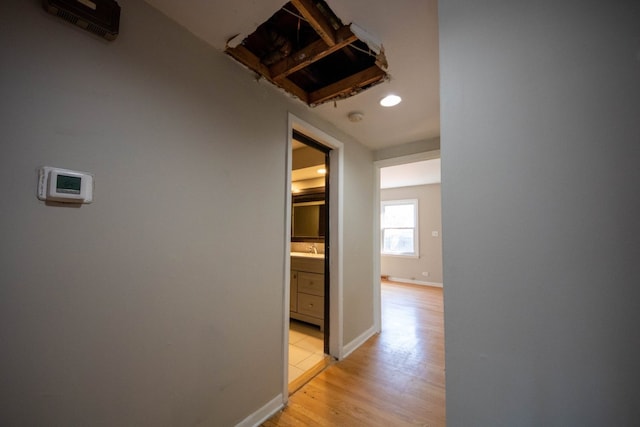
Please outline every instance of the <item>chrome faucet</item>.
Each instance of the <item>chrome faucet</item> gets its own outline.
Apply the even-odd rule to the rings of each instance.
[[[315,244],[312,244],[312,245],[308,247],[309,253],[318,254],[317,248]]]

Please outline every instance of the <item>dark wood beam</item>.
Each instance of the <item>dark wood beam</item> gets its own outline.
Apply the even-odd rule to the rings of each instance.
[[[268,67],[261,63],[260,59],[245,47],[243,45],[239,45],[235,47],[230,47],[226,48],[225,52],[234,58],[254,71],[260,74],[270,80],[270,75]]]
[[[358,40],[356,36],[353,34],[348,26],[342,26],[336,33],[336,44],[329,46],[322,40],[318,40],[295,53],[290,57],[284,59],[270,67],[269,72],[273,79],[277,81],[329,55]]]
[[[293,95],[297,97],[307,104],[309,103],[309,97],[307,92],[286,78],[282,78],[275,82],[271,77],[268,67],[261,63],[260,59],[245,47],[241,44],[236,47],[230,47],[225,50],[225,52],[252,70],[256,72],[269,81]]]
[[[330,23],[315,5],[312,0],[291,0],[291,2],[314,29],[325,43],[329,46],[336,44],[336,35],[334,30]]]
[[[383,79],[386,77],[386,73],[375,65],[337,82],[315,91],[309,94],[309,105],[317,105],[337,97],[344,95],[357,89],[374,83]]]

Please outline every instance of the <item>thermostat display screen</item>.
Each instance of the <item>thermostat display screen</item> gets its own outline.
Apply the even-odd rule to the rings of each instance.
[[[80,194],[81,190],[81,177],[71,176],[59,174],[56,181],[56,188],[57,192],[61,193],[74,194]]]
[[[64,203],[87,204],[93,202],[94,175],[90,173],[47,166],[43,166],[38,169],[38,187],[37,196],[39,200],[50,202]]]

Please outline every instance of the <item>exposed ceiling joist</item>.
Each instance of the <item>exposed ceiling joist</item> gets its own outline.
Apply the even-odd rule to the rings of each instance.
[[[314,106],[333,100],[342,99],[352,96],[389,78],[384,69],[383,53],[374,51],[353,32],[349,25],[343,25],[339,18],[333,13],[324,0],[291,0],[236,47],[228,46],[225,51],[231,56],[275,85],[280,87],[309,105]],[[297,9],[300,14],[294,13],[293,8]]]
[[[357,37],[353,34],[348,26],[342,26],[336,33],[336,43],[332,46],[328,46],[324,40],[319,40],[309,45],[296,53],[292,56],[284,59],[270,67],[270,74],[274,80],[278,80],[291,74],[339,50],[357,40]]]
[[[361,88],[381,81],[385,74],[386,73],[376,66],[373,66],[356,74],[323,88],[309,94],[309,104],[314,105],[320,104],[329,100],[346,96],[351,92]]]
[[[308,104],[308,93],[287,79],[281,79],[276,83],[270,76],[269,70],[265,65],[261,63],[260,59],[242,45],[240,45],[234,48],[227,48],[226,52],[240,62],[278,86],[297,97],[304,102]]]
[[[336,36],[335,31],[331,24],[315,5],[311,0],[291,0],[291,2],[306,19],[328,46],[332,46],[336,44]]]

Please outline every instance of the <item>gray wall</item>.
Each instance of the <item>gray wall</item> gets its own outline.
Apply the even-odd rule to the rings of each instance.
[[[636,1],[505,1],[446,0],[440,2],[444,260],[447,387],[447,417],[449,426],[631,426],[640,420],[639,392],[640,326],[640,202],[640,3]]]
[[[380,201],[412,199],[418,199],[419,233],[419,258],[414,258],[381,255],[381,274],[402,279],[442,284],[442,247],[441,232],[442,228],[441,207],[441,185],[437,184],[425,185],[385,189],[381,190]],[[438,231],[438,237],[432,237],[432,231]],[[423,272],[428,272],[429,276],[424,277]]]
[[[155,426],[234,425],[282,393],[284,288],[286,143],[289,110],[347,144],[345,214],[349,240],[357,240],[363,252],[371,254],[372,168],[370,152],[270,86],[256,83],[252,74],[139,0],[118,0],[123,9],[120,38],[109,44],[44,12],[39,1],[11,0],[0,3],[0,103],[0,181],[5,185],[0,210],[0,425],[151,425]],[[77,208],[49,207],[35,198],[37,166],[50,165],[95,173],[95,203]],[[371,326],[372,259],[345,255],[346,337],[355,336]],[[360,290],[370,300],[352,298]]]
[[[374,317],[372,302],[374,298],[373,261],[373,217],[374,175],[372,152],[360,145],[351,144],[345,147],[344,176],[344,234],[343,247],[344,253],[349,255],[344,260],[343,270],[344,278],[344,342],[349,343],[357,338],[364,332],[373,327],[374,323]],[[358,283],[358,286],[352,286],[351,283]]]

